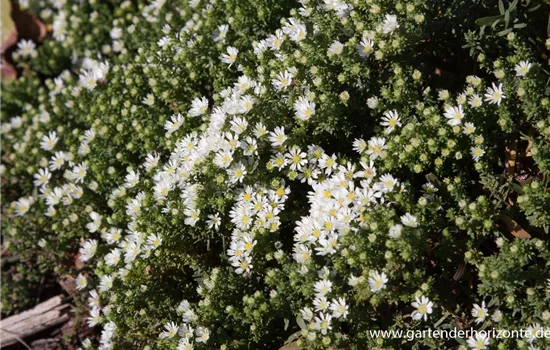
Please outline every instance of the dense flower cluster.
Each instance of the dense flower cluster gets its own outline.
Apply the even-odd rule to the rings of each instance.
[[[290,340],[307,349],[351,349],[400,347],[402,339],[370,339],[369,329],[477,328],[536,329],[550,326],[548,267],[550,263],[550,106],[547,57],[550,41],[539,22],[549,11],[534,11],[522,4],[516,11],[529,13],[530,22],[503,33],[477,25],[471,13],[492,15],[499,8],[463,1],[352,1],[334,0],[287,2],[226,0],[69,2],[40,0],[19,3],[38,12],[51,27],[51,37],[40,45],[21,40],[14,56],[24,75],[3,87],[5,105],[2,112],[3,229],[7,245],[37,268],[75,279],[77,306],[86,310],[88,325],[101,332],[97,341],[85,340],[81,348],[244,349],[277,349]],[[492,339],[480,336],[467,339],[416,339],[413,347],[433,347],[542,349],[550,345],[550,339]]]

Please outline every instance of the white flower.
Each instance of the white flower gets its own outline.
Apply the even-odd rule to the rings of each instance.
[[[394,31],[398,28],[399,28],[399,25],[397,21],[397,16],[395,15],[386,14],[383,24],[383,33],[386,34],[392,33]]]
[[[341,297],[337,299],[332,299],[331,306],[330,304],[330,309],[332,312],[332,317],[335,318],[343,318],[343,319],[347,318],[349,308],[344,298]]]
[[[469,135],[473,133],[476,129],[473,123],[469,122],[465,122],[463,130],[464,134]]]
[[[374,47],[374,43],[373,41],[369,39],[363,38],[357,46],[360,56],[364,57],[368,57],[373,51]],[[376,108],[374,107],[370,107],[370,105],[368,106],[371,108]]]
[[[198,343],[206,343],[208,340],[210,336],[210,331],[206,328],[202,327],[198,327],[195,332],[196,336],[195,341]]]
[[[377,292],[385,288],[386,288],[386,284],[388,281],[387,275],[383,272],[381,274],[377,271],[375,271],[370,273],[368,280],[369,285],[372,292]]]
[[[110,290],[112,287],[114,278],[112,276],[108,275],[105,275],[100,278],[99,290],[103,292]]]
[[[340,55],[343,51],[344,46],[342,43],[338,41],[334,41],[330,46],[328,50],[328,55]]]
[[[414,216],[409,213],[404,214],[406,215],[401,216],[401,223],[406,226],[411,227],[416,227],[418,226],[418,222],[415,216]]]
[[[279,73],[276,78],[272,80],[272,84],[276,90],[281,90],[285,89],[292,84],[292,78],[293,80],[294,76],[292,73],[287,70]]]
[[[473,334],[472,336],[468,338],[467,343],[470,348],[474,350],[482,350],[486,349],[489,344],[489,338],[486,332],[477,332],[474,338]]]
[[[492,321],[496,323],[500,322],[502,320],[502,316],[503,316],[501,311],[499,310],[495,310],[495,311],[491,317]]]
[[[80,256],[80,260],[84,262],[85,262],[91,259],[95,254],[97,249],[97,244],[99,243],[95,240],[91,239],[87,241],[86,241],[79,250]]]
[[[186,219],[184,221],[185,224],[191,226],[195,226],[195,225],[198,221],[200,218],[200,210],[198,209],[185,209],[184,211],[184,215],[186,215]]]
[[[474,160],[474,161],[478,162],[485,152],[481,147],[477,146],[473,147],[471,147],[471,151],[472,157]]]
[[[316,291],[316,296],[325,296],[332,291],[332,282],[328,280],[320,280],[315,283],[314,287],[315,293]]]
[[[22,216],[26,214],[30,208],[33,203],[32,199],[31,197],[27,197],[25,198],[21,198],[14,204],[15,208],[16,215],[18,216]]]
[[[476,319],[476,323],[481,323],[485,320],[488,315],[488,309],[487,309],[484,301],[483,301],[481,306],[477,304],[474,304],[474,306],[471,312],[472,316],[477,318]]]
[[[87,281],[86,277],[85,277],[81,274],[79,274],[75,280],[75,282],[77,290],[81,290],[85,288],[87,285]]]
[[[520,76],[522,77],[526,75],[528,75],[527,74],[532,66],[532,65],[530,62],[526,61],[521,61],[520,63],[515,66],[516,76]]]
[[[18,42],[17,47],[17,53],[22,56],[25,57],[31,56],[35,54],[36,53],[35,49],[36,45],[33,41],[29,40],[22,39],[22,40]]]
[[[368,150],[366,152],[367,155],[370,155],[370,158],[373,160],[384,155],[387,147],[385,144],[386,140],[385,138],[376,137],[372,137],[368,142],[368,146],[369,146]]]
[[[481,96],[477,95],[478,94],[474,94],[468,99],[468,103],[472,108],[476,108],[480,107],[483,103]]]
[[[88,223],[86,226],[88,230],[92,233],[96,232],[100,227],[101,223],[101,219],[102,217],[96,212],[91,212],[89,215],[92,220],[92,222]]]
[[[140,177],[138,172],[136,172],[133,170],[132,170],[126,175],[125,180],[125,182],[124,187],[128,188],[132,188],[136,186],[139,182]]]
[[[81,164],[74,166],[70,174],[71,178],[77,183],[82,183],[87,173],[87,168],[85,164],[81,162]]]
[[[221,222],[221,220],[218,213],[213,214],[215,215],[208,215],[208,220],[206,221],[207,225],[208,228],[210,229],[215,228],[213,229],[218,230],[220,226]]]
[[[321,312],[318,317],[315,317],[315,328],[321,332],[321,334],[325,335],[332,328],[331,324],[331,320],[332,318],[330,314],[325,314]]]
[[[396,224],[391,227],[388,234],[389,236],[390,237],[396,239],[401,237],[403,226],[399,224]]]
[[[91,311],[90,310],[90,315],[87,319],[87,323],[90,328],[91,328],[98,324],[100,320],[100,311],[98,307],[93,307]]]
[[[51,177],[51,175],[47,168],[42,168],[44,169],[39,169],[39,171],[35,174],[34,175],[34,186],[38,187],[47,185]]]
[[[146,105],[151,106],[155,103],[155,99],[153,94],[147,94],[146,97],[143,98],[142,103]]]
[[[385,133],[388,134],[392,132],[396,126],[401,126],[401,124],[399,116],[397,112],[398,111],[393,110],[391,111],[386,111],[383,116],[381,124],[382,126],[386,126]]]
[[[121,258],[121,253],[120,249],[116,248],[115,248],[109,252],[104,258],[106,265],[111,266],[115,266],[120,262]]]
[[[422,296],[420,300],[417,296],[415,299],[416,301],[411,304],[412,306],[416,308],[416,310],[412,312],[411,316],[415,320],[419,320],[423,318],[425,322],[426,321],[429,314],[433,313],[432,312],[433,303],[426,297]]]
[[[200,98],[196,98],[192,101],[192,105],[191,108],[188,113],[193,117],[196,117],[205,113],[208,109],[209,103],[206,97],[202,97]]]
[[[147,238],[147,244],[149,248],[153,250],[159,247],[162,243],[162,238],[160,235],[156,234],[150,234]]]
[[[239,51],[237,48],[230,46],[227,49],[227,53],[222,54],[221,57],[222,62],[225,63],[229,64],[230,66],[236,61]]]
[[[296,117],[301,120],[308,120],[315,114],[315,110],[316,104],[305,97],[301,96],[296,100],[294,104],[294,108],[296,113]]]
[[[301,41],[305,38],[307,34],[307,30],[306,26],[295,18],[289,18],[286,22],[282,29],[283,33],[288,35],[291,40],[297,42]]]
[[[55,131],[51,131],[46,137],[46,135],[42,137],[42,141],[40,144],[40,146],[43,150],[50,151],[54,148],[58,141],[59,140]]]
[[[379,102],[379,101],[378,97],[374,96],[367,99],[367,106],[372,109],[374,109],[378,106]]]
[[[182,126],[184,121],[183,117],[179,112],[178,114],[172,115],[170,120],[165,123],[164,127],[167,132],[168,136],[169,135],[176,131]]]
[[[159,336],[161,338],[172,338],[176,336],[178,332],[179,326],[173,322],[170,322],[164,325],[164,327],[165,331],[161,332]]]
[[[282,146],[287,139],[287,137],[284,132],[284,127],[276,127],[273,132],[270,132],[268,138],[274,148],[275,147]]]
[[[488,88],[487,89],[485,96],[485,101],[487,101],[492,104],[496,104],[499,105],[503,101],[501,100],[506,98],[506,97],[503,93],[502,89],[503,87],[501,82],[497,87],[494,82],[493,84],[492,82],[492,87]]]
[[[448,106],[445,107],[445,112],[444,116],[448,119],[447,123],[452,126],[458,125],[461,124],[462,120],[464,117],[464,112],[461,105],[456,106],[458,107]]]

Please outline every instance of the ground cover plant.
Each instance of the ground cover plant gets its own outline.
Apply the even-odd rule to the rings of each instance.
[[[546,349],[550,340],[534,336],[536,330],[550,326],[550,70],[550,7],[546,1],[311,0],[291,1],[254,0],[56,1],[30,0],[18,2],[45,22],[49,34],[41,44],[21,39],[12,58],[20,74],[16,80],[2,82],[2,245],[19,262],[15,272],[2,267],[2,313],[6,315],[23,310],[35,300],[31,286],[45,276],[68,279],[75,284],[74,307],[98,335],[82,341],[81,349],[278,349],[289,342],[302,349]],[[407,339],[371,337],[370,330],[470,329],[531,330],[531,336],[516,340],[478,335],[461,339]]]

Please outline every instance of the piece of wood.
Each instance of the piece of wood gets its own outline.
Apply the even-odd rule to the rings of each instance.
[[[66,322],[70,319],[71,306],[61,294],[35,306],[34,308],[4,319],[0,321],[0,347],[8,346],[20,342],[20,340]]]

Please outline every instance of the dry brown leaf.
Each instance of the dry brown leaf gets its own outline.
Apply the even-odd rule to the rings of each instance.
[[[509,217],[505,215],[502,219],[502,221],[505,225],[507,229],[511,234],[520,239],[528,239],[532,237],[528,232],[519,225],[516,221]]]

